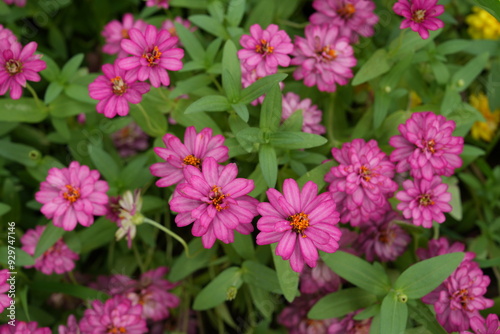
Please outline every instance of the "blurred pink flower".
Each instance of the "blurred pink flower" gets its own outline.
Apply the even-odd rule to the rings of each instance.
[[[282,122],[289,118],[293,113],[298,111],[302,113],[303,118],[303,122],[302,131],[307,133],[318,134],[320,135],[325,133],[326,131],[324,126],[320,124],[322,119],[322,111],[318,109],[316,105],[311,105],[312,103],[311,99],[307,98],[301,101],[299,95],[290,92],[283,96],[282,107],[283,109],[281,118]]]
[[[182,59],[184,55],[184,50],[175,47],[178,41],[178,37],[171,37],[169,32],[163,29],[157,30],[156,26],[148,25],[144,33],[137,29],[133,28],[129,30],[130,39],[123,39],[121,42],[122,49],[133,56],[117,60],[120,68],[131,71],[131,80],[137,79],[140,81],[150,80],[152,86],[157,87],[170,85],[170,79],[167,70],[172,71],[179,71],[183,66]]]
[[[95,170],[90,170],[88,166],[82,166],[76,161],[72,161],[68,168],[51,168],[48,172],[46,180],[41,183],[40,190],[35,195],[35,199],[39,202],[43,204],[41,211],[48,219],[52,219],[55,226],[61,227],[68,231],[75,229],[77,223],[87,227],[93,224],[94,220],[94,215],[98,216],[105,215],[107,210],[105,206],[108,202],[108,197],[106,193],[109,187],[106,181],[99,180],[100,176],[99,172]]]
[[[349,38],[349,43],[357,43],[359,39],[359,35],[366,37],[373,36],[374,32],[373,26],[379,21],[379,17],[374,13],[375,3],[370,0],[314,0],[313,6],[318,12],[314,13],[310,18],[310,22],[316,25],[325,23],[336,26],[340,29],[340,36]]]
[[[278,26],[274,24],[269,25],[264,31],[257,23],[250,27],[250,35],[242,35],[240,42],[244,49],[238,51],[238,56],[243,65],[250,71],[255,69],[257,76],[262,77],[276,73],[278,65],[285,67],[289,66],[290,62],[289,54],[293,51],[293,44],[287,33],[283,30],[279,30]]]
[[[171,0],[146,0],[146,6],[148,7],[152,7],[157,6],[155,7],[167,9],[169,8],[169,1]]]
[[[434,176],[431,181],[424,179],[407,180],[403,182],[403,186],[404,190],[399,191],[395,196],[401,202],[397,205],[397,209],[402,211],[403,215],[406,219],[410,219],[413,224],[417,226],[422,226],[425,228],[431,228],[433,221],[442,224],[445,220],[444,212],[451,212],[452,208],[449,203],[451,200],[451,195],[447,190],[449,185],[442,183],[440,176]]]
[[[37,322],[26,322],[17,320],[13,320],[15,321],[15,325],[13,326],[9,324],[0,325],[0,334],[52,334],[51,329],[47,327],[43,327],[39,328]]]
[[[404,29],[409,27],[414,31],[418,33],[422,39],[427,39],[429,36],[429,30],[433,31],[444,27],[444,22],[436,18],[436,17],[444,13],[444,5],[437,5],[438,0],[399,0],[392,6],[395,13],[405,18],[400,25],[400,29]]]
[[[60,239],[56,242],[39,257],[35,261],[34,266],[25,266],[25,268],[31,268],[33,267],[38,270],[47,275],[51,275],[53,273],[60,274],[74,270],[75,263],[79,258],[78,254],[77,254],[70,249],[62,239]],[[42,234],[46,227],[46,226],[37,225],[35,229],[31,229],[27,230],[20,240],[23,246],[20,248],[30,255],[34,256],[37,245]]]
[[[125,275],[119,274],[114,274],[109,276],[103,275],[98,276],[96,282],[92,282],[88,284],[89,287],[103,292],[112,296],[126,294],[134,291],[138,284],[137,281]]]
[[[175,136],[168,133],[162,138],[166,148],[156,147],[154,149],[155,153],[166,162],[156,163],[149,167],[152,175],[162,178],[156,182],[156,186],[161,187],[167,187],[180,182],[184,179],[183,170],[188,166],[194,166],[201,169],[202,162],[208,157],[213,157],[217,162],[222,163],[229,159],[228,152],[228,147],[224,146],[224,137],[221,135],[212,136],[212,128],[205,128],[197,134],[194,125],[186,128],[184,136],[184,144]]]
[[[475,316],[470,319],[470,326],[473,332],[465,331],[461,331],[460,334],[500,334],[500,323],[498,317],[498,315],[494,314],[489,314],[485,320],[482,316]]]
[[[290,260],[291,269],[300,273],[303,269],[305,263],[311,267],[315,267],[318,259],[318,249],[332,254],[339,248],[339,242],[341,235],[341,231],[336,225],[339,220],[339,214],[335,209],[336,205],[330,193],[324,193],[317,195],[318,187],[314,182],[308,181],[301,191],[295,179],[285,179],[283,186],[283,195],[275,189],[269,189],[266,193],[270,203],[260,203],[257,209],[261,217],[256,225],[260,231],[256,240],[258,245],[277,243],[276,254],[280,256],[285,260]]]
[[[7,28],[0,24],[0,52],[7,49],[11,49],[12,45],[17,42],[18,42],[17,38],[11,30]]]
[[[80,329],[77,321],[75,316],[72,313],[68,318],[66,326],[62,325],[58,325],[58,334],[80,334]]]
[[[238,171],[236,164],[232,163],[221,167],[214,158],[208,157],[202,162],[201,169],[193,166],[187,166],[184,170],[185,182],[178,185],[170,203],[170,209],[178,214],[175,219],[177,226],[183,227],[193,223],[192,232],[194,236],[202,237],[202,242],[205,248],[211,248],[217,238],[226,244],[234,242],[234,231],[244,234],[249,234],[253,229],[251,222],[257,214],[256,207],[259,201],[247,195],[254,189],[254,181],[237,177]]]
[[[142,95],[148,92],[150,88],[149,84],[142,82],[136,82],[132,75],[131,71],[126,71],[120,68],[115,61],[115,64],[103,64],[102,69],[104,75],[98,76],[88,87],[90,97],[99,101],[96,107],[98,113],[102,113],[109,118],[114,118],[117,114],[120,116],[126,116],[129,112],[129,103],[135,104],[140,103],[142,99]]]
[[[327,329],[334,319],[318,320],[308,319],[307,314],[312,306],[316,303],[318,299],[316,296],[306,295],[302,295],[294,299],[294,301],[285,307],[277,317],[278,323],[284,326],[289,334],[323,334],[327,333]]]
[[[351,69],[357,62],[355,58],[353,49],[347,37],[340,37],[338,27],[325,24],[320,25],[308,25],[305,29],[305,38],[297,36],[295,39],[295,48],[292,55],[296,57],[292,59],[291,64],[298,66],[294,73],[294,79],[299,80],[304,79],[304,84],[309,87],[317,86],[320,91],[333,92],[336,90],[336,85],[346,85],[353,74]]]
[[[38,73],[46,68],[46,63],[40,59],[43,55],[34,55],[38,44],[35,42],[31,42],[24,46],[17,42],[13,42],[8,49],[4,48],[8,46],[9,40],[7,39],[0,43],[0,74],[0,95],[4,95],[10,88],[10,97],[13,99],[19,99],[22,94],[22,87],[26,87],[27,81],[32,81],[37,82],[41,80],[40,76]]]
[[[123,158],[127,158],[136,155],[138,152],[146,150],[149,146],[148,139],[149,139],[148,135],[144,132],[138,124],[134,122],[131,122],[121,129],[111,134],[111,138],[119,154]]]
[[[167,19],[162,23],[161,28],[167,30],[170,34],[171,36],[178,37],[178,36],[174,22],[176,22],[182,25],[188,29],[189,31],[193,32],[197,30],[197,27],[192,25],[190,21],[179,16],[176,16],[174,20],[168,19]],[[180,40],[179,40],[176,46],[182,46],[182,44]]]
[[[465,252],[465,245],[459,242],[455,242],[451,245],[446,237],[441,237],[438,239],[433,239],[428,242],[427,249],[423,248],[416,249],[416,254],[420,260],[424,260],[441,255],[457,252]],[[475,257],[475,253],[471,252],[466,252],[463,261],[470,261]]]
[[[135,28],[142,32],[144,32],[148,24],[144,21],[139,19],[134,21],[133,14],[127,13],[123,15],[122,23],[117,20],[113,20],[104,26],[104,28],[101,34],[105,38],[106,44],[102,47],[103,52],[112,55],[116,53],[118,58],[122,58],[127,56],[129,54],[127,52],[121,49],[121,41],[124,39],[128,39],[130,38],[128,33],[130,29]]]
[[[6,280],[10,278],[9,270],[7,269],[2,269],[4,270],[0,270],[0,314],[9,306],[12,299],[8,296],[6,292],[8,292],[10,288],[10,284]]]
[[[319,259],[316,266],[312,268],[308,266],[305,266],[300,275],[300,289],[301,293],[310,294],[315,294],[324,295],[338,290],[340,286],[341,282],[341,278],[336,274],[320,259]]]
[[[358,314],[362,310],[357,310],[359,311],[352,312],[348,314],[342,319],[335,319],[333,325],[332,323],[328,329],[328,334],[369,334],[370,330],[372,319],[370,318],[362,320],[353,320],[354,316]]]
[[[24,7],[26,4],[27,0],[3,0],[6,4],[10,5],[14,4],[16,6],[20,7]]]

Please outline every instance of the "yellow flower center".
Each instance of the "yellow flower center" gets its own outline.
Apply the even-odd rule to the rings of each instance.
[[[63,195],[63,197],[71,203],[73,203],[79,199],[80,197],[80,193],[79,188],[73,186],[68,184],[68,185],[64,186],[68,189],[67,190]]]
[[[224,199],[230,195],[228,194],[226,195],[222,193],[220,187],[214,185],[212,188],[212,193],[214,194],[209,197],[211,200],[210,204],[214,205],[217,211],[219,212],[221,211],[229,208],[229,205],[226,203],[224,203]]]
[[[274,49],[274,47],[270,46],[268,42],[264,39],[262,39],[261,38],[260,43],[255,46],[255,51],[258,53],[266,55],[269,54],[273,53]]]
[[[197,158],[193,155],[188,155],[183,159],[183,163],[186,165],[189,165],[194,166],[199,168],[201,164],[201,160]]]
[[[337,58],[337,52],[333,49],[331,49],[329,45],[325,46],[318,52],[318,55],[322,57],[322,61],[329,62],[327,61],[331,61]]]
[[[419,204],[423,206],[435,205],[435,201],[433,200],[431,195],[429,194],[424,194],[420,196],[419,197]]]
[[[372,175],[374,175],[371,170],[367,167],[363,165],[363,166],[360,167],[360,169],[359,173],[362,178],[367,182],[369,182],[371,179]]]
[[[127,39],[131,38],[130,37],[128,33],[128,29],[122,29],[121,32],[122,38]]]
[[[121,96],[125,93],[128,88],[128,86],[119,75],[114,78],[110,79],[110,80],[112,83],[112,89],[114,94]]]
[[[338,15],[342,17],[344,19],[349,19],[353,16],[356,11],[355,6],[350,3],[348,3],[336,11]]]
[[[423,147],[422,151],[427,151],[433,154],[437,152],[436,151],[435,147],[436,143],[434,139],[433,139],[426,141],[424,140],[422,141]]]
[[[426,10],[422,9],[419,9],[412,13],[412,20],[417,23],[420,23],[424,21],[425,19]]]
[[[11,60],[8,60],[5,66],[5,67],[7,71],[10,75],[14,75],[19,73],[22,72],[23,65],[22,64],[19,60],[9,59]]]
[[[287,219],[292,227],[292,231],[298,234],[301,233],[302,237],[306,237],[307,236],[303,233],[309,226],[309,224],[308,215],[302,212],[301,212],[288,217]]]
[[[149,62],[148,66],[151,67],[157,66],[158,64],[156,61],[161,58],[162,53],[159,51],[158,46],[154,46],[153,50],[151,52],[145,53],[141,56],[144,58]]]

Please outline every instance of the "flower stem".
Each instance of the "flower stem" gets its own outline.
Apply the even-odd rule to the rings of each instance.
[[[159,132],[162,130],[155,126],[154,127],[149,116],[145,110],[139,102],[138,104],[136,104],[138,108],[142,113],[146,121],[148,126],[152,131]]]
[[[190,258],[189,249],[187,243],[178,235],[155,221],[152,220],[148,218],[144,218],[144,222],[149,224],[161,230],[175,239],[181,243],[185,250],[186,256],[188,258]]]
[[[43,111],[44,107],[36,92],[33,88],[29,83],[26,83],[26,87],[30,92],[34,99],[36,104],[41,111],[42,109]]]
[[[134,254],[135,257],[141,271],[141,273],[144,273],[146,270],[146,268],[140,255],[138,251],[137,247],[133,242],[132,247]]]

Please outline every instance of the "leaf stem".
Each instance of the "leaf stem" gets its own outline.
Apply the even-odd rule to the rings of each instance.
[[[148,218],[144,218],[144,222],[149,224],[161,230],[175,239],[181,243],[184,248],[186,253],[186,257],[189,258],[191,257],[189,253],[189,248],[186,242],[178,235],[155,221],[152,220]]]
[[[44,107],[36,92],[33,88],[29,83],[26,83],[26,88],[28,89],[35,100],[35,102],[40,110],[43,110],[44,108]]]

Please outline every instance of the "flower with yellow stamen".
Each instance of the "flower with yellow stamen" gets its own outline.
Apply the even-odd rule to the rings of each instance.
[[[470,36],[474,39],[485,39],[496,40],[500,39],[500,22],[493,16],[486,11],[478,7],[474,6],[472,9],[473,13],[472,13],[466,17],[466,21],[469,25],[468,32]]]
[[[487,142],[491,141],[497,129],[500,122],[500,109],[497,109],[493,112],[490,111],[489,102],[487,96],[483,93],[479,93],[477,94],[472,94],[469,99],[471,105],[479,111],[480,111],[486,120],[486,122],[475,122],[471,129],[471,134],[473,138],[477,140],[481,139]]]

